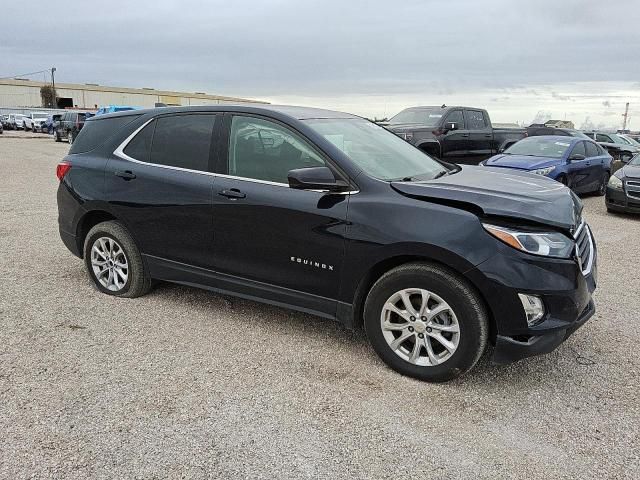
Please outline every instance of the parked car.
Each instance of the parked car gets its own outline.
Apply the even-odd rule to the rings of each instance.
[[[640,153],[632,158],[625,166],[615,172],[611,177],[607,186],[605,199],[608,212],[617,212],[640,213]]]
[[[3,122],[0,121],[0,134],[3,134],[4,130],[4,127]]]
[[[576,193],[583,193],[594,192],[604,195],[611,170],[611,157],[605,150],[592,140],[584,140],[580,137],[556,136],[534,136],[521,140],[500,154],[482,163],[488,167],[508,168],[522,170],[546,176],[567,185]]]
[[[442,107],[413,107],[405,109],[390,119],[386,125],[388,129],[430,155],[449,162],[461,164],[475,164],[505,149],[527,135],[523,128],[493,128],[487,110],[458,106],[448,107],[443,105]]]
[[[41,131],[42,124],[46,121],[47,115],[46,113],[38,112],[31,112],[30,114],[24,117],[24,125],[23,127],[25,131],[30,130],[34,132]]]
[[[582,132],[573,129],[565,128],[559,128],[546,126],[533,126],[527,127],[527,135],[530,136],[566,136],[577,137],[586,139],[592,137],[589,137]]]
[[[88,112],[68,111],[63,113],[58,125],[55,129],[54,138],[55,136],[55,141],[59,142],[63,139],[67,140],[69,144],[73,144],[74,141],[78,134],[82,129],[86,119],[92,115]]]
[[[127,106],[117,105],[111,105],[99,108],[94,115],[101,115],[109,113],[115,113],[123,111],[127,111],[140,109],[140,107]]]
[[[430,381],[446,381],[470,370],[490,343],[494,361],[503,363],[552,351],[593,315],[597,254],[591,231],[583,218],[581,200],[568,189],[547,178],[513,170],[497,175],[489,167],[444,165],[376,124],[344,113],[298,107],[243,105],[219,105],[202,107],[174,107],[104,115],[89,119],[57,170],[60,237],[71,252],[84,259],[91,280],[100,292],[119,297],[138,297],[150,291],[153,279],[180,283],[292,308],[341,322],[350,328],[363,325],[376,352],[389,366],[403,374]]]
[[[49,114],[43,126],[44,130],[49,134],[53,134],[57,123],[61,119],[62,115],[63,114]]]
[[[9,116],[7,115],[0,115],[0,124],[2,125],[3,129],[9,129]]]
[[[630,161],[633,156],[640,152],[640,148],[630,144],[629,142],[617,134],[606,132],[601,132],[594,131],[590,132],[583,132],[583,133],[597,142],[609,152],[615,160],[619,160],[618,165],[614,165],[614,171],[618,168]]]
[[[9,117],[9,123],[14,130],[23,129],[24,129],[24,123],[26,116],[22,114],[10,114]]]

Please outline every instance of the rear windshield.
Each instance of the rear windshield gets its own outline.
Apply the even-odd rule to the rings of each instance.
[[[141,115],[129,115],[107,118],[97,118],[86,122],[77,137],[73,143],[69,153],[71,154],[84,153],[92,150],[101,145],[123,127],[137,118]]]

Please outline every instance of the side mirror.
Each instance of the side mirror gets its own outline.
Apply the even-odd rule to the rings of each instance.
[[[290,188],[305,190],[311,190],[342,191],[348,187],[348,183],[342,180],[337,180],[331,170],[327,167],[311,167],[307,168],[293,169],[288,172],[288,181]]]
[[[585,160],[586,157],[584,155],[580,154],[572,154],[569,158],[568,160],[571,161],[576,161]]]
[[[445,125],[445,130],[450,131],[458,130],[459,128],[459,124],[456,122],[446,122]]]

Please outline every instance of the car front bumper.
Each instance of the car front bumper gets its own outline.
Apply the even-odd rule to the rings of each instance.
[[[597,253],[594,239],[593,244],[593,256],[589,272],[585,274],[577,261],[573,259],[557,259],[524,254],[504,245],[496,256],[484,262],[466,274],[477,285],[486,300],[494,321],[491,339],[494,345],[492,361],[501,364],[514,362],[524,358],[551,352],[595,314],[595,306],[592,296],[597,284]],[[519,293],[540,297],[545,308],[545,313],[539,324],[528,326],[521,302],[518,297]]]
[[[638,198],[629,196],[627,192],[607,187],[605,197],[605,201],[607,208],[614,211],[630,213],[640,213],[640,194]]]

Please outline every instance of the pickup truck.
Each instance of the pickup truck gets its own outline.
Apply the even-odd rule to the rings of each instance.
[[[527,136],[525,128],[493,128],[487,110],[476,108],[444,105],[440,106],[429,106],[411,107],[401,111],[384,124],[386,128],[433,157],[452,163],[465,164],[476,164],[500,152]]]

